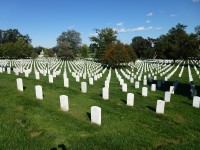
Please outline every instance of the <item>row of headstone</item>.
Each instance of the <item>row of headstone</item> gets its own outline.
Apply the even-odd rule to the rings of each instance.
[[[69,109],[68,96],[64,95],[61,95],[60,98],[60,106],[63,111],[68,111]],[[43,93],[42,86],[38,85],[36,85],[35,88],[36,99],[43,100]],[[18,78],[16,79],[17,83],[17,88],[19,91],[23,91],[23,82],[21,78]]]
[[[109,90],[110,86],[111,74],[111,69],[110,69],[107,77],[106,78],[105,82],[104,83],[104,87],[102,89],[102,97],[104,100],[108,100],[109,98]]]

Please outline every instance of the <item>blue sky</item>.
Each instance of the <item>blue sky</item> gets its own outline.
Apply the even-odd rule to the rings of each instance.
[[[145,38],[149,37],[156,38],[162,34],[166,34],[170,28],[180,23],[187,25],[187,32],[189,33],[194,32],[194,27],[200,24],[200,0],[71,0],[73,1],[65,0],[0,0],[0,29],[4,30],[11,29],[18,29],[23,34],[28,34],[32,40],[32,46],[41,46],[49,48],[56,45],[56,40],[62,32],[73,29],[81,33],[82,43],[85,44],[91,44],[89,37],[95,35],[94,28],[102,29],[108,27],[118,31],[118,39],[127,44],[131,43],[132,38],[136,36],[141,36]]]

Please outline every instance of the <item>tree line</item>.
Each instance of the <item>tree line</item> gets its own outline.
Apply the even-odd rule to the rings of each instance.
[[[131,44],[127,45],[120,42],[117,38],[117,32],[109,28],[104,29],[100,30],[96,30],[97,36],[89,37],[92,42],[91,46],[96,52],[96,57],[100,62],[116,66],[123,62],[124,63],[128,61],[134,60],[138,58],[141,59],[174,59],[172,60],[181,59],[200,58],[200,26],[195,26],[195,33],[188,34],[186,31],[186,26],[182,24],[178,23],[176,26],[171,28],[166,34],[162,35],[155,39],[151,38],[144,38],[140,36],[133,37]]]
[[[117,32],[111,28],[95,29],[96,35],[89,37],[90,41],[92,42],[89,46],[85,44],[82,45],[82,40],[80,36],[80,33],[74,30],[69,30],[61,33],[61,34],[57,39],[57,45],[52,48],[45,48],[40,46],[36,47],[31,46],[31,38],[27,35],[23,35],[16,29],[0,30],[0,58],[18,59],[19,58],[34,58],[38,56],[42,50],[44,51],[46,56],[51,57],[55,56],[66,59],[83,58],[91,57],[95,58],[99,62],[111,65],[116,66],[122,63],[133,61],[138,58],[141,59],[175,59],[200,58],[200,26],[195,26],[195,33],[187,33],[185,25],[178,23],[176,26],[171,28],[167,33],[162,35],[155,39],[148,37],[149,38],[144,38],[140,36],[133,37],[131,44],[125,44],[117,39]]]

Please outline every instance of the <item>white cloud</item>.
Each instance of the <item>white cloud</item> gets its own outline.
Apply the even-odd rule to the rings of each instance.
[[[200,2],[200,0],[191,0],[195,3],[196,2]]]
[[[159,27],[154,28],[157,30],[161,30],[163,28]]]
[[[151,21],[150,20],[146,20],[146,23],[150,23]]]
[[[66,28],[71,29],[75,28],[75,26],[69,26]]]
[[[123,26],[124,23],[122,22],[120,22],[115,25],[119,26]]]
[[[148,16],[153,16],[153,13],[151,12],[146,15]]]
[[[176,15],[178,14],[172,14],[169,16],[174,17],[178,16]]]
[[[162,28],[160,27],[153,27],[151,26],[147,27],[141,26],[139,27],[126,29],[124,28],[118,29],[114,28],[113,30],[117,31],[119,33],[131,32],[140,31],[153,30],[159,30]]]
[[[116,30],[118,33],[122,33],[127,32],[125,28],[123,28]]]

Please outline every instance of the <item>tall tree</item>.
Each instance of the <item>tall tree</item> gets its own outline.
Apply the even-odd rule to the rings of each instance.
[[[29,36],[27,35],[23,35],[17,30],[19,29],[11,29],[7,30],[0,30],[0,44],[4,44],[10,42],[16,42],[18,38],[21,38],[19,37],[23,38],[23,39],[25,42],[30,44],[31,42],[31,40]]]
[[[195,32],[198,37],[199,41],[200,39],[200,25],[199,25],[195,27]]]
[[[132,43],[131,44],[136,53],[139,59],[140,58],[148,58],[153,57],[149,55],[149,51],[151,51],[151,42],[147,40],[149,39],[144,39],[144,38],[140,36],[137,36],[132,39]]]
[[[89,47],[85,44],[83,44],[81,48],[81,56],[84,58],[88,57],[88,55]]]
[[[128,56],[129,60],[127,61],[132,61],[136,60],[137,56],[134,49],[133,49],[131,45],[126,45],[128,44],[124,45],[124,46],[126,50],[126,53],[127,51],[129,58]]]
[[[7,30],[0,30],[0,57],[9,58],[26,58],[31,56],[32,50],[31,40],[29,36],[27,35],[23,35],[16,29],[11,29]]]
[[[108,46],[104,54],[103,55],[103,62],[108,65],[117,67],[121,65],[121,63],[126,63],[130,61],[131,59],[129,53],[129,47],[125,46],[123,43],[119,43],[120,42],[116,43],[113,43]]]
[[[159,57],[160,58],[164,58],[176,60],[174,59],[186,59],[190,57],[197,57],[198,53],[198,46],[197,35],[193,34],[187,34],[185,30],[187,26],[183,25],[179,23],[179,24],[176,25],[176,27],[172,27],[168,32],[166,35],[163,35],[158,38],[155,43],[155,49]]]
[[[78,52],[80,48],[81,42],[80,33],[74,30],[69,30],[66,32],[62,32],[62,33],[57,39],[58,56],[63,57],[68,57],[72,58],[75,57]]]
[[[96,47],[94,48],[98,49],[96,51],[96,56],[101,62],[102,60],[102,58],[105,51],[109,44],[115,43],[119,40],[117,40],[117,35],[116,37],[117,32],[110,28],[106,28],[99,30],[100,29],[95,29],[95,31],[97,35],[98,36],[94,36],[90,37],[90,39]]]

